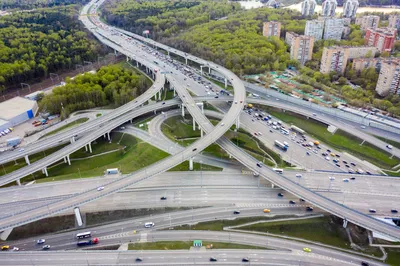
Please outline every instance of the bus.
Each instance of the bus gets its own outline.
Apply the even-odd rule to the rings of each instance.
[[[260,95],[253,93],[253,95],[252,93],[253,97],[258,98],[260,97]]]
[[[273,168],[273,171],[279,174],[283,174],[283,169],[275,168]]]
[[[89,231],[89,232],[79,233],[75,236],[79,239],[91,237],[91,232]]]
[[[281,130],[282,135],[283,134],[288,135],[289,133],[289,131],[287,129],[283,128]]]
[[[287,151],[288,147],[289,146],[285,145],[277,140],[275,140],[275,146],[276,146],[283,150],[283,151]]]

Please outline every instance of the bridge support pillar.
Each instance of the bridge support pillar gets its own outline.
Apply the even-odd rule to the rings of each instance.
[[[126,62],[129,62],[129,57],[127,55],[126,60]]]
[[[146,73],[150,72],[149,71],[148,67],[146,67]]]
[[[159,100],[161,100],[162,96],[162,88],[159,92]]]
[[[108,141],[112,140],[110,138],[110,132],[107,132]]]
[[[211,67],[209,67],[209,74],[211,74]]]
[[[239,117],[237,117],[236,122],[236,129],[239,129],[240,127],[240,122]]]
[[[67,163],[67,158],[66,157],[62,158],[64,159],[64,163]],[[85,145],[85,147],[86,147],[86,146]]]
[[[274,188],[274,184],[272,182],[271,184],[271,188]]]
[[[155,75],[153,71],[152,75],[153,81],[155,79]]]
[[[201,75],[203,75],[203,66],[200,66],[201,71]]]
[[[17,179],[16,182],[18,186],[22,186],[21,185],[20,179]]]
[[[203,129],[200,129],[201,133],[201,138],[203,138]]]
[[[185,60],[186,64],[188,64],[188,59],[186,57]]]
[[[47,177],[48,177],[48,173],[47,168],[48,167],[43,168],[43,172],[46,176]]]
[[[193,119],[193,131],[197,130],[196,129],[196,123],[194,117]]]
[[[87,145],[85,145],[85,146],[85,150],[87,153],[88,149]]]
[[[92,150],[91,143],[90,141],[88,145],[89,147],[89,152],[92,153]],[[69,158],[69,157],[68,156],[68,158]]]
[[[71,165],[71,163],[69,155],[66,156],[68,157],[66,157],[69,165]]]
[[[185,115],[185,109],[183,108],[185,108],[183,104],[181,105],[182,113],[182,117],[186,116]]]
[[[225,85],[224,83],[225,87],[226,90],[228,84],[227,83],[227,79],[225,77],[224,81]]]
[[[189,170],[192,171],[193,171],[193,158],[190,158],[189,163]]]
[[[75,136],[71,137],[71,141],[70,139],[71,144],[75,142]]]
[[[176,92],[174,88],[173,90],[173,96],[175,97],[176,96]]]
[[[348,223],[347,219],[345,217],[343,220],[343,228],[346,228]]]
[[[118,54],[117,50],[114,50],[114,51],[115,56],[119,55]]]
[[[203,115],[204,113],[204,104],[201,105],[201,111]]]
[[[30,165],[30,163],[28,155],[25,155],[25,160],[28,165]]]
[[[230,153],[229,156],[230,160],[232,157],[232,155]]]
[[[139,62],[137,60],[136,63],[137,68],[139,68]]]

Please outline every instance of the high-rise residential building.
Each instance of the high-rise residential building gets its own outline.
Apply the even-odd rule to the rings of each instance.
[[[269,37],[273,36],[280,37],[281,23],[276,21],[270,21],[268,22],[264,22],[263,27],[263,36]]]
[[[323,39],[327,40],[331,39],[340,41],[339,40],[341,39],[343,32],[344,29],[343,20],[338,18],[326,18],[325,20],[324,35]]]
[[[363,30],[370,28],[376,29],[379,25],[380,17],[378,16],[374,16],[370,15],[368,16],[364,16],[356,18],[355,23],[356,25],[360,25],[360,28]]]
[[[346,49],[342,47],[334,46],[336,47],[324,47],[322,56],[321,61],[320,72],[326,74],[332,72],[344,73],[347,63],[349,53],[348,49]]]
[[[322,16],[335,16],[335,13],[337,5],[337,1],[335,0],[327,0],[322,3],[322,13],[321,11]]]
[[[393,48],[396,37],[396,29],[392,28],[379,28],[375,29],[371,28],[368,28],[366,32],[365,39],[366,44],[369,46],[373,46],[377,48],[382,52],[386,51],[390,52]]]
[[[321,40],[323,35],[324,24],[324,20],[310,20],[306,22],[305,33],[304,35],[310,36],[314,37],[315,40]]]
[[[382,62],[379,77],[377,82],[376,91],[380,96],[386,96],[389,94],[400,94],[400,88],[399,90],[400,82],[400,61],[396,60],[391,61],[389,60],[387,61]]]
[[[295,33],[294,32],[291,42],[290,55],[291,59],[293,59],[298,60],[303,66],[306,61],[311,60],[312,56],[313,49],[314,43],[314,38],[311,36],[299,35]]]
[[[381,58],[358,58],[354,59],[352,65],[352,69],[356,71],[361,71],[364,69],[369,68],[373,68],[377,69],[380,68],[381,64],[381,63],[383,60],[383,58],[379,57]]]
[[[348,18],[354,18],[356,15],[357,10],[359,6],[359,4],[358,0],[348,0],[344,3],[343,8],[343,17]]]
[[[292,41],[295,36],[296,35],[297,35],[296,33],[292,32],[286,32],[285,41],[288,45],[291,45],[292,43]]]
[[[316,5],[316,1],[314,0],[306,0],[301,3],[301,12],[303,16],[307,16],[312,15],[314,14]]]
[[[389,18],[389,22],[388,26],[389,28],[393,28],[400,29],[400,15],[390,15]]]

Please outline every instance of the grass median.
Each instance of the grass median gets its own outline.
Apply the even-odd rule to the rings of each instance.
[[[193,245],[193,241],[158,241],[160,242],[137,243],[132,243],[128,245],[128,250],[186,250],[190,249]],[[231,243],[218,242],[202,241],[202,245],[205,247],[212,244],[212,249],[267,249],[262,247],[256,246],[247,245]]]

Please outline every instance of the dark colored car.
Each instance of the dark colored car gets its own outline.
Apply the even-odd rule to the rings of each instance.
[[[216,262],[218,260],[214,257],[211,257],[210,260],[212,262]]]
[[[306,206],[306,211],[313,211],[313,207],[308,206],[307,208]]]
[[[369,266],[369,263],[365,262],[361,262],[361,265],[364,266]]]
[[[245,257],[247,258],[242,258],[242,262],[249,262],[250,261],[249,258]]]
[[[356,166],[356,164],[352,162],[350,163],[352,166]]]
[[[354,177],[349,178],[352,180],[353,180],[357,179]]]
[[[393,209],[392,208],[391,213],[397,213],[399,212],[395,209]]]
[[[280,197],[283,197],[284,196],[283,193],[278,193],[279,198]]]
[[[290,200],[289,203],[292,204],[296,204],[296,202],[292,200]]]
[[[300,197],[300,202],[305,202],[305,200],[301,198]]]
[[[164,200],[168,199],[166,198],[168,197],[163,196],[159,199]]]
[[[136,260],[134,261],[138,262],[142,262],[142,259],[140,258],[136,258]]]
[[[259,163],[255,164],[260,168],[262,168],[261,164]]]
[[[234,214],[240,214],[240,211],[235,210],[233,213]]]
[[[197,148],[195,148],[192,150],[193,152],[197,150]]]

